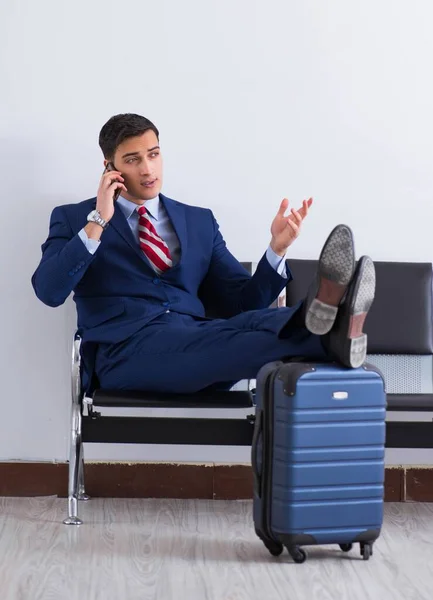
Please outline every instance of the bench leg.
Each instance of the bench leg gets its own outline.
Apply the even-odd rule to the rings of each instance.
[[[86,501],[90,500],[90,496],[86,493],[85,489],[84,468],[84,454],[83,445],[84,444],[80,443],[79,464],[79,474],[78,497],[78,501]]]
[[[68,495],[68,517],[62,522],[67,525],[82,525],[82,520],[78,518],[78,505],[79,489],[80,467],[82,460],[81,420],[80,406],[73,404],[72,411],[72,419],[71,438],[69,462]]]

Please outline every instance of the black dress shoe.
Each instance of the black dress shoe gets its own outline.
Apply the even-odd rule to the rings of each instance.
[[[363,333],[363,326],[369,310],[373,302],[375,293],[375,268],[372,259],[367,256],[362,256],[359,261],[352,280],[348,288],[346,296],[339,309],[335,324],[331,331],[323,340],[324,347],[332,357],[349,368],[359,368],[365,361],[367,350],[367,335]]]
[[[323,335],[329,332],[333,326],[337,316],[338,308],[352,278],[355,268],[355,256],[353,236],[351,229],[345,225],[337,225],[330,234],[323,247],[318,263],[316,279],[311,286],[304,305],[305,326],[312,334]]]

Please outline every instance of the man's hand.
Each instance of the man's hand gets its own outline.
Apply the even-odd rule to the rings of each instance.
[[[303,221],[307,215],[313,201],[312,198],[303,201],[302,207],[298,210],[292,208],[289,216],[284,216],[290,202],[285,198],[281,203],[280,208],[272,223],[271,228],[272,239],[270,245],[273,251],[280,256],[284,256],[288,248],[299,235],[301,226]]]
[[[114,193],[117,189],[127,190],[123,183],[124,179],[119,171],[113,171],[115,170],[106,172],[102,175],[97,195],[97,199],[96,208],[99,212],[102,218],[108,222],[112,217],[114,213],[114,203],[113,199]]]

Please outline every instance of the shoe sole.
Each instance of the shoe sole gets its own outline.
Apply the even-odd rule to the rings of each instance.
[[[345,225],[338,225],[328,236],[319,259],[317,282],[313,298],[309,303],[305,318],[305,325],[310,332],[317,335],[324,335],[330,331],[335,321],[339,306],[353,275],[355,265],[353,235],[351,229]]]
[[[360,260],[360,274],[354,292],[352,301],[353,305],[352,314],[350,315],[348,331],[344,352],[344,361],[346,365],[352,368],[359,368],[365,361],[367,353],[367,335],[363,333],[363,327],[368,313],[374,300],[376,280],[374,262],[368,257],[362,257]]]

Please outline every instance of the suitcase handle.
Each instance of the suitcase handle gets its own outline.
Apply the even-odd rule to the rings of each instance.
[[[261,499],[261,474],[258,469],[258,444],[259,438],[262,433],[262,411],[260,410],[256,416],[255,426],[254,431],[252,443],[252,465],[254,485],[254,491],[257,496]]]

